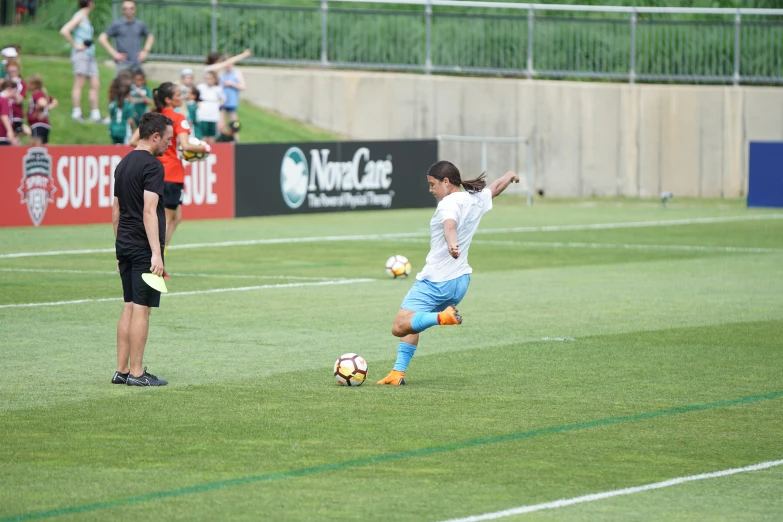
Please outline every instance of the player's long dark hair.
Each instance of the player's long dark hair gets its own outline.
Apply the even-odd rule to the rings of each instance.
[[[116,101],[119,108],[122,109],[130,92],[129,86],[118,77],[110,83],[108,96],[110,101]]]
[[[172,82],[164,82],[155,89],[153,91],[153,99],[156,106],[155,112],[160,112],[167,107],[166,98],[173,99],[175,91],[178,87]]]
[[[462,180],[460,172],[455,165],[447,161],[439,161],[431,166],[428,170],[427,175],[439,180],[449,179],[451,184],[464,187],[469,192],[474,193],[480,191],[486,187],[486,174],[484,173],[474,179],[466,180]]]

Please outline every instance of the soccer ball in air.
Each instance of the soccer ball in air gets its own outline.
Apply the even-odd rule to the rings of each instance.
[[[393,278],[407,277],[410,273],[412,268],[411,264],[407,258],[401,255],[396,255],[389,258],[386,263],[385,268],[388,275]]]
[[[339,357],[335,363],[334,368],[334,376],[340,386],[359,386],[364,382],[367,376],[368,366],[366,362],[360,355],[353,353],[346,353]]]
[[[187,162],[191,162],[200,161],[206,158],[209,154],[202,152],[191,152],[180,149],[181,156],[183,160]],[[191,136],[188,140],[190,144],[197,145],[204,145],[203,141]]]

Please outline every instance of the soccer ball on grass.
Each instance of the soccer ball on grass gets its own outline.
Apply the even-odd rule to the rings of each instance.
[[[347,353],[340,356],[335,363],[334,368],[334,376],[340,386],[359,386],[364,382],[367,376],[368,366],[366,362],[360,355],[353,353]]]
[[[208,153],[202,152],[193,152],[187,151],[180,149],[181,156],[184,161],[189,162],[193,162],[200,161],[204,159],[208,156]],[[190,144],[197,145],[203,145],[206,143],[201,140],[191,136],[188,140]]]
[[[390,277],[395,278],[406,277],[410,274],[412,267],[410,262],[405,256],[399,255],[395,255],[388,259],[385,266],[386,272]]]

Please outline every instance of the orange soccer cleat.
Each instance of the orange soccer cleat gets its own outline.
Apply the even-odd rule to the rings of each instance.
[[[376,383],[379,384],[383,384],[395,386],[404,385],[405,383],[405,372],[401,371],[391,370],[387,376],[381,380]]]
[[[462,317],[458,313],[458,311],[454,305],[451,305],[442,312],[438,314],[438,325],[458,325],[462,323]]]

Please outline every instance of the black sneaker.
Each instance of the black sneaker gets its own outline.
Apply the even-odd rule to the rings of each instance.
[[[117,371],[115,371],[115,373],[111,380],[112,385],[113,384],[126,384],[127,378],[128,380],[129,373],[121,373]]]
[[[133,375],[128,375],[126,384],[129,386],[164,386],[168,384],[168,381],[162,380],[151,374],[147,372],[145,366],[142,376],[138,377],[134,377]]]

